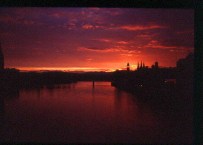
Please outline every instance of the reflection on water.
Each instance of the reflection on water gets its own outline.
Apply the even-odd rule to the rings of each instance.
[[[179,109],[179,113],[177,112],[178,108],[171,108],[174,110],[159,110],[160,108],[139,100],[137,97],[122,91],[118,90],[111,86],[110,82],[95,82],[94,88],[92,82],[77,82],[79,83],[52,86],[42,87],[44,88],[21,90],[19,96],[20,97],[7,99],[7,97],[1,97],[0,100],[0,133],[3,142],[45,142],[94,143],[171,143],[192,143],[192,117],[190,108],[185,112]]]

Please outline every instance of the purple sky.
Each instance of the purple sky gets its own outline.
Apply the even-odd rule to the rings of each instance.
[[[106,70],[111,71],[115,69],[125,68],[128,61],[133,69],[136,67],[138,61],[144,61],[146,65],[150,66],[157,60],[161,66],[175,66],[177,60],[184,57],[190,52],[194,51],[194,9],[159,9],[105,8],[0,8],[0,39],[4,54],[6,67],[15,67],[21,69],[27,69],[31,70],[40,69],[50,69],[83,70],[87,71],[92,70]]]

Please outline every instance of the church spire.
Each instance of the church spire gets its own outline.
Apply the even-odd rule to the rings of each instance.
[[[130,65],[128,61],[127,66],[127,71],[131,70],[130,69]]]
[[[141,60],[141,64],[140,68],[144,67],[143,66],[142,62]]]
[[[139,63],[138,61],[137,68],[138,70],[140,66],[139,67]]]

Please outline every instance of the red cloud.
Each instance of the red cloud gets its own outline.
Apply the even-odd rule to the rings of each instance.
[[[107,43],[112,42],[112,40],[104,38],[101,38],[97,39],[93,39],[91,40],[96,40],[102,42],[106,42]]]
[[[113,53],[111,52],[115,53],[115,52],[124,54],[128,55],[126,54],[130,55],[131,54],[136,54],[140,53],[140,51],[132,50],[125,49],[120,47],[119,49],[119,47],[115,47],[102,49],[92,48],[84,47],[80,47],[76,50],[81,51],[95,52],[98,53]]]
[[[80,47],[76,50],[80,51],[84,51],[95,52],[101,53],[114,52],[120,52],[120,50],[116,48],[108,48],[104,49],[90,48],[84,47]]]
[[[81,27],[84,29],[107,29],[103,26],[97,25],[86,24]]]
[[[119,41],[116,43],[121,44],[129,44],[129,42],[125,41]]]
[[[161,44],[156,40],[152,40],[146,45],[142,47],[144,48],[148,48],[161,49],[174,49],[178,47],[176,46],[166,46]]]
[[[122,29],[132,31],[149,30],[152,29],[157,29],[166,28],[164,26],[154,25],[149,26],[135,25],[124,25],[126,26],[121,26],[120,29]]]
[[[84,29],[93,29],[94,27],[95,26],[88,24],[86,24],[81,27]]]

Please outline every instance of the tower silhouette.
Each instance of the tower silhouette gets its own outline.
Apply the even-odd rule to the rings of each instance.
[[[143,61],[143,68],[145,68],[145,65]]]
[[[156,60],[155,64],[155,68],[159,68],[158,62]]]
[[[4,68],[4,56],[2,51],[1,42],[0,45],[0,70],[3,70]]]
[[[127,66],[127,71],[130,71],[130,66],[128,61]]]
[[[144,67],[143,66],[143,64],[141,60],[141,64],[140,68]]]
[[[139,63],[138,61],[137,68],[138,70],[140,68]]]

